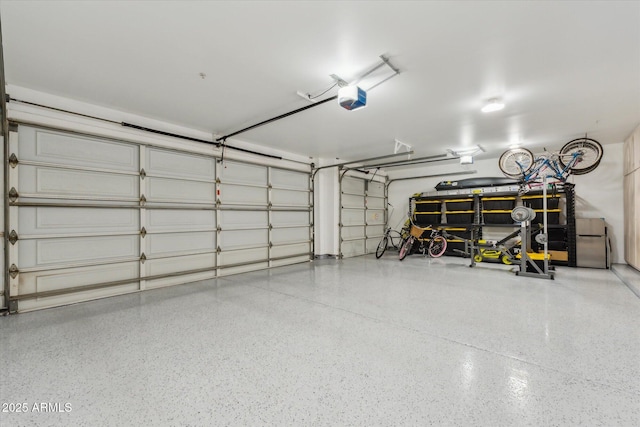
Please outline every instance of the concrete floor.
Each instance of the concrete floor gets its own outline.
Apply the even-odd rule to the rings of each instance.
[[[427,259],[414,255],[400,263],[392,253],[379,260],[371,256],[338,261],[320,261],[14,316],[0,319],[0,357],[2,361],[0,403],[27,404],[27,413],[0,412],[0,425],[121,426],[203,425],[354,426],[390,425],[531,426],[640,426],[640,299],[610,270],[559,268],[554,281],[514,276],[506,266],[481,264],[471,270],[462,258]],[[50,403],[48,412],[33,412],[33,404]]]

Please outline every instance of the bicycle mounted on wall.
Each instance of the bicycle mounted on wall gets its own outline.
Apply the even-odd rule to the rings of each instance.
[[[542,154],[536,156],[529,150],[525,148],[513,148],[506,151],[501,155],[498,164],[501,171],[509,178],[518,179],[521,183],[521,193],[527,192],[533,183],[540,183],[544,177],[550,178],[564,183],[570,175],[581,175],[593,171],[600,163],[603,153],[603,149],[600,143],[593,139],[585,137],[572,140],[567,143],[557,152],[550,152],[546,151]]]

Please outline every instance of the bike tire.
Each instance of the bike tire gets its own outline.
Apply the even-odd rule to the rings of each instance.
[[[399,259],[400,261],[404,260],[411,250],[414,243],[414,238],[415,237],[411,236],[405,240],[402,244],[400,248],[399,255]]]
[[[603,152],[603,147],[599,142],[593,139],[584,137],[570,141],[563,146],[560,151],[559,161],[563,168],[567,168],[567,164],[562,159],[572,158],[573,154],[578,151],[584,152],[583,154],[578,162],[570,168],[572,174],[577,175],[582,175],[593,171],[599,164],[602,158]]]
[[[446,239],[442,236],[437,236],[432,239],[429,245],[428,252],[431,257],[436,258],[442,256],[445,252],[447,247],[447,243]]]
[[[519,179],[523,179],[525,174],[532,169],[534,162],[534,156],[532,152],[525,148],[513,148],[504,152],[499,159],[499,167],[503,174],[510,178]]]
[[[376,251],[376,258],[378,259],[382,257],[386,250],[388,245],[388,237],[385,235],[381,240],[378,245]]]

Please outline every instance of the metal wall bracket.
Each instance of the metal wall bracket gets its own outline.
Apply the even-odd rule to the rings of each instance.
[[[11,230],[11,231],[8,236],[8,241],[14,246],[18,239],[18,235],[17,232],[15,230]]]
[[[143,239],[146,236],[147,232],[145,227],[142,227],[141,231],[140,229],[140,234]]]
[[[147,258],[144,252],[143,252],[140,257],[140,261],[143,265],[147,259]]]
[[[13,202],[14,202],[18,199],[19,195],[15,187],[12,187],[9,191],[8,196],[10,201]]]
[[[146,204],[147,200],[145,196],[143,195],[141,195],[140,200],[140,205],[143,206]]]
[[[12,264],[9,269],[9,273],[12,279],[15,279],[19,273],[20,272],[18,268],[15,264]]]
[[[144,180],[146,176],[146,172],[143,167],[140,171],[140,175],[141,179],[143,179]]]
[[[18,165],[19,161],[15,153],[12,153],[10,157],[9,158],[8,162],[11,167],[14,168]]]

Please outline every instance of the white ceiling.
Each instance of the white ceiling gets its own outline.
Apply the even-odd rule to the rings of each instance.
[[[393,153],[395,138],[414,146],[416,156],[444,153],[445,149],[480,143],[490,157],[497,156],[515,140],[526,146],[558,149],[569,140],[587,134],[605,144],[621,142],[640,121],[640,2],[588,1],[556,2],[431,2],[369,1],[347,2],[314,1],[198,2],[115,2],[1,1],[0,6],[6,77],[8,83],[114,108],[222,135],[309,104],[295,92],[317,92],[330,86],[332,72],[349,81],[379,62],[379,55],[385,54],[402,73],[369,92],[368,107],[358,111],[343,110],[333,101],[238,136],[242,140],[306,155],[350,160]],[[479,112],[484,99],[501,95],[508,105],[502,112],[487,114]]]

